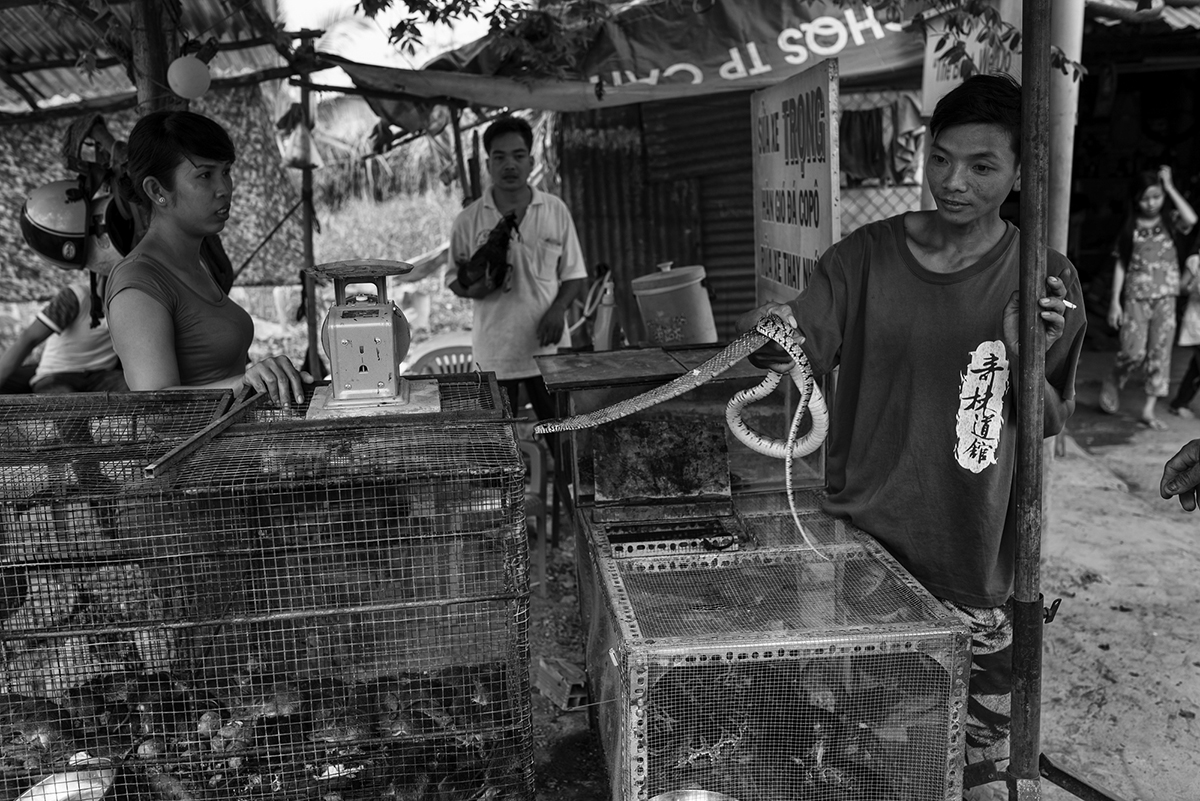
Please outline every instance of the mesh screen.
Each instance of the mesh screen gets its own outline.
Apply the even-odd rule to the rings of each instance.
[[[859,649],[846,642],[841,649],[816,647],[695,654],[667,660],[650,659],[643,680],[644,731],[635,734],[644,751],[644,794],[649,798],[686,787],[698,787],[744,801],[806,800],[911,801],[961,797],[951,749],[954,695],[952,675],[928,655],[899,643]]]
[[[103,770],[70,770],[69,759],[80,751],[108,761],[132,798],[532,798],[528,624],[528,561],[524,514],[524,468],[509,424],[448,418],[433,423],[299,421],[270,409],[224,431],[153,480],[140,470],[221,414],[224,399],[194,412],[178,403],[132,408],[109,402],[102,412],[48,404],[14,420],[0,415],[0,496],[4,501],[3,607],[0,628],[4,691],[0,704],[0,797],[14,797],[35,783],[102,782]],[[495,400],[488,383],[461,383],[464,410],[479,410],[481,393]]]
[[[808,547],[804,535],[819,547],[861,541],[862,534],[841,520],[811,508],[801,508],[802,497],[797,499],[797,516],[803,529],[803,535],[787,508],[786,499],[762,504],[773,509],[770,513],[747,513],[743,498],[739,498],[738,513],[729,516],[672,520],[592,523],[598,546],[615,557],[630,556],[644,557],[677,554],[726,552],[761,546],[781,546]]]
[[[92,501],[142,479],[142,467],[204,428],[230,405],[232,398],[228,391],[206,392],[122,393],[83,393],[56,395],[0,396],[0,496],[10,509],[31,504],[23,513],[39,506],[38,501],[62,503],[70,499]]]
[[[684,789],[705,790],[745,801],[800,799],[883,801],[921,801],[959,798],[969,645],[967,631],[876,544],[851,528],[814,512],[804,519],[834,536],[819,555],[793,546],[769,547],[751,544],[736,552],[618,555],[600,528],[584,514],[580,579],[588,636],[589,676],[609,768],[621,797],[645,800]],[[790,516],[752,518],[751,530],[791,526]]]
[[[825,549],[824,558],[811,551],[765,549],[717,556],[684,556],[668,559],[621,560],[618,564],[630,615],[626,623],[632,636],[656,639],[676,637],[696,642],[725,635],[777,631],[804,631],[816,634],[829,630],[945,618],[947,614],[927,595],[919,594],[911,583],[899,579],[887,564],[859,544]]]

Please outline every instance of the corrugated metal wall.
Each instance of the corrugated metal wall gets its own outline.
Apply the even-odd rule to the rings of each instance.
[[[678,266],[697,264],[705,266],[719,339],[726,342],[736,336],[735,319],[755,306],[754,241],[751,92],[732,92],[695,98],[563,116],[561,173],[564,196],[576,218],[589,266],[603,262],[612,266],[617,284],[621,319],[631,343],[637,343],[644,333],[629,281],[654,271],[657,262],[672,261]],[[843,189],[843,235],[865,222],[919,206],[921,187]]]
[[[598,264],[607,264],[614,275],[619,321],[632,345],[645,336],[630,283],[633,278],[653,271],[657,263],[670,259],[695,258],[699,255],[700,212],[695,180],[651,180],[648,176],[640,107],[632,106],[605,111],[563,115],[560,127],[560,173],[563,197],[574,215],[588,267],[593,274]]]
[[[675,260],[677,265],[698,264],[705,266],[719,339],[725,341],[736,337],[735,318],[755,306],[753,186],[750,91],[712,95],[694,100],[645,105],[643,111],[651,179],[690,177],[699,183],[701,231],[699,259],[691,261]]]
[[[677,266],[700,264],[706,268],[719,338],[732,339],[736,317],[754,305],[752,189],[749,92],[562,116],[560,172],[564,198],[573,212],[589,266],[606,262],[614,271],[622,324],[633,344],[645,334],[630,286],[631,279],[653,272],[659,262],[672,261]]]

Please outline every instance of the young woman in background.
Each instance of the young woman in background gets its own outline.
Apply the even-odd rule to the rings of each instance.
[[[1119,391],[1139,368],[1145,372],[1145,399],[1139,418],[1141,423],[1156,430],[1168,428],[1156,415],[1157,398],[1168,396],[1172,350],[1176,329],[1176,302],[1181,290],[1180,274],[1182,257],[1188,252],[1186,240],[1197,220],[1196,213],[1174,186],[1170,168],[1162,165],[1156,172],[1144,171],[1135,176],[1131,197],[1133,208],[1118,238],[1114,252],[1114,269],[1108,323],[1119,330],[1120,347],[1111,372],[1103,382],[1099,404],[1103,411],[1112,414],[1119,410]]]

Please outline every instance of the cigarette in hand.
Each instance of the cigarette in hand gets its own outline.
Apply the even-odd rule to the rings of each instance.
[[[1067,309],[1071,309],[1073,310],[1078,308],[1076,304],[1064,299],[1063,301],[1064,305]]]

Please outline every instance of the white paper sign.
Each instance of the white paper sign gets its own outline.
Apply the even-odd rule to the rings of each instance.
[[[840,202],[838,140],[838,61],[828,59],[772,87],[755,92],[752,97],[756,291],[757,303],[791,300],[803,289],[821,254],[840,238]]]

